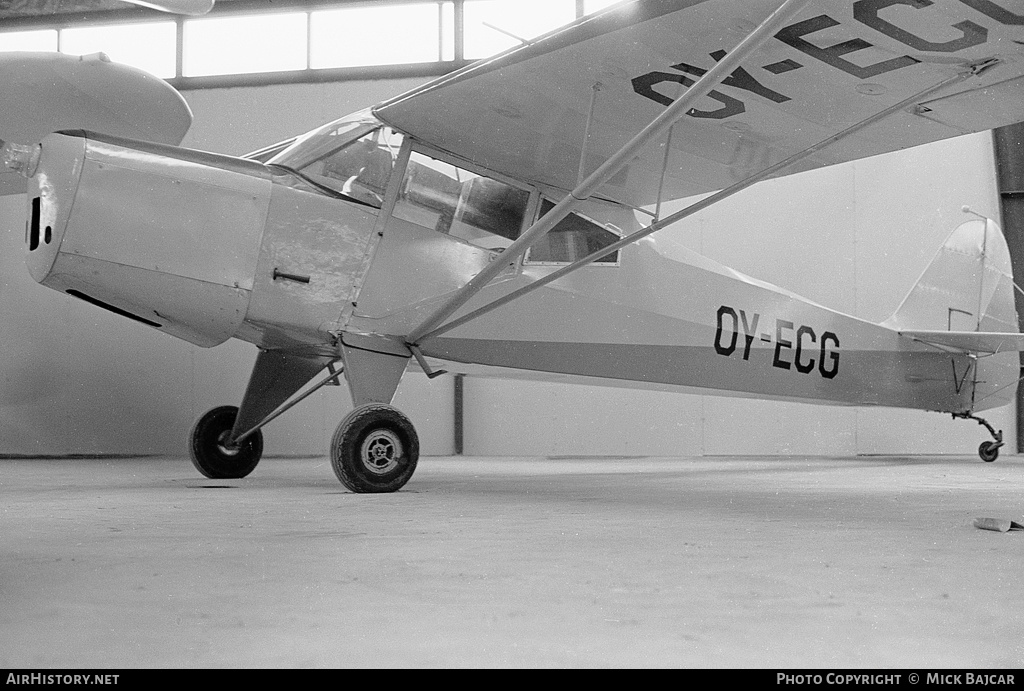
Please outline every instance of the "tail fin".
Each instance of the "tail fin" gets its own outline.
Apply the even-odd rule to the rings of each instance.
[[[1001,230],[990,218],[964,222],[952,232],[894,314],[882,324],[897,330],[904,336],[942,349],[974,355],[973,370],[962,375],[973,380],[970,412],[1005,405],[1014,399],[1017,381],[1021,372],[1019,350],[1024,350],[1024,340],[1019,336],[1010,253]]]
[[[1019,332],[1014,296],[1014,287],[1009,250],[999,226],[989,219],[964,222],[951,233],[897,310],[882,324],[901,331],[914,330],[970,331],[1013,333]]]

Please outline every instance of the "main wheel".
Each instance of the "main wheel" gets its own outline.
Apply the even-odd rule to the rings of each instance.
[[[987,441],[980,444],[978,452],[981,459],[986,462],[993,462],[998,458],[999,452],[999,447],[993,442]]]
[[[332,467],[336,475],[345,487],[356,493],[375,493],[394,492],[404,486],[414,473],[418,461],[419,445],[415,429],[406,416],[393,407],[380,404],[368,404],[356,408],[343,419],[332,438],[330,451]]]
[[[190,433],[190,456],[193,464],[205,477],[213,479],[234,479],[246,477],[257,466],[263,451],[263,438],[259,430],[245,439],[242,443],[236,446],[228,446],[226,442],[237,418],[238,408],[233,406],[222,406],[209,411],[197,420]]]

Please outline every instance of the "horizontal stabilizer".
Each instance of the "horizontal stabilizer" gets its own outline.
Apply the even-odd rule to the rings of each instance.
[[[993,354],[1003,352],[1024,351],[1024,333],[982,332],[964,331],[900,330],[900,335],[919,342],[954,351],[975,354]]]

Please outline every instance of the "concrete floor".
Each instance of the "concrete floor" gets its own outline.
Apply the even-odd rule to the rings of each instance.
[[[406,490],[388,496],[345,493],[325,459],[265,459],[249,479],[215,482],[199,477],[186,459],[0,460],[0,667],[32,668],[237,667],[781,667],[1020,668],[1024,662],[1024,532],[985,532],[971,526],[975,516],[1024,519],[1024,457],[1005,456],[992,465],[970,457],[529,459],[425,458]]]

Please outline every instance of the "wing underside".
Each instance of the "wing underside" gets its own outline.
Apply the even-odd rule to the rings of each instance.
[[[661,189],[666,200],[722,189],[813,145],[956,74],[970,70],[977,74],[804,160],[784,174],[852,160],[1024,120],[1024,4],[1004,0],[814,0],[674,126],[666,159],[666,138],[650,146],[600,190],[600,195],[636,206],[653,203]],[[573,189],[581,172],[589,173],[632,138],[779,6],[779,0],[634,0],[435,81],[376,107],[375,114],[391,125],[433,145],[507,175],[563,189]]]

